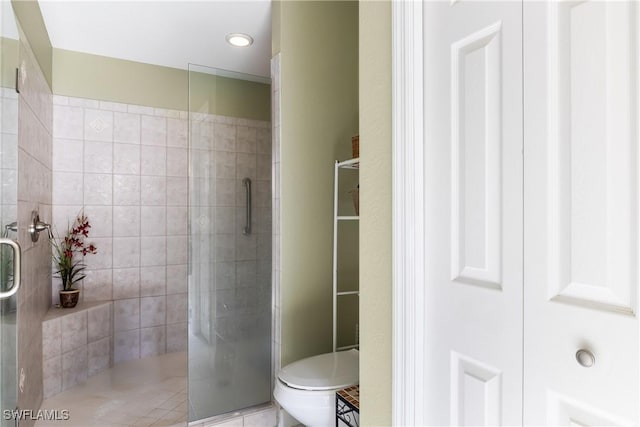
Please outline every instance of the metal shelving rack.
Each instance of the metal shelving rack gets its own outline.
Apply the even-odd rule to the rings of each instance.
[[[334,221],[333,250],[333,352],[359,347],[358,343],[352,345],[337,347],[337,323],[338,297],[348,295],[355,295],[359,296],[359,291],[348,291],[338,292],[338,276],[337,272],[338,250],[338,224],[342,221],[358,221],[360,216],[338,216],[338,203],[339,169],[353,169],[358,170],[360,163],[359,158],[352,159],[340,162],[336,161],[334,169]]]

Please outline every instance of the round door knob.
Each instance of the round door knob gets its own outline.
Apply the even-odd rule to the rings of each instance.
[[[583,367],[587,368],[592,367],[595,363],[595,357],[591,351],[585,349],[581,349],[577,351],[575,356],[578,363]]]

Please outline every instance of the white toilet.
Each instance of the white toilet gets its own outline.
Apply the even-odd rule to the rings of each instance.
[[[277,376],[274,392],[274,397],[286,412],[308,427],[320,427],[335,426],[335,392],[343,388],[358,384],[359,380],[359,350],[353,350],[322,354],[297,361],[286,366],[280,370]]]

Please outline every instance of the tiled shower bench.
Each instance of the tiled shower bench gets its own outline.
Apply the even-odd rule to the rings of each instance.
[[[65,309],[53,307],[49,310],[42,323],[43,367],[43,386],[44,398],[48,398],[86,380],[90,376],[97,374],[112,366],[112,355],[113,339],[112,316],[113,304],[111,300],[106,302],[81,303],[72,309]]]

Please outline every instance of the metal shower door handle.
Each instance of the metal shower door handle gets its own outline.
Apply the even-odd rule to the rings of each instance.
[[[246,196],[246,221],[245,226],[243,230],[244,235],[251,235],[251,214],[252,216],[251,207],[252,196],[251,191],[251,179],[247,177],[243,179],[243,185],[245,186]]]
[[[18,290],[20,285],[21,279],[20,272],[21,274],[21,249],[18,243],[11,239],[7,238],[0,238],[0,245],[5,244],[11,246],[13,253],[13,284],[11,288],[5,291],[0,291],[0,299],[8,298],[15,294]]]

